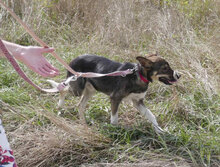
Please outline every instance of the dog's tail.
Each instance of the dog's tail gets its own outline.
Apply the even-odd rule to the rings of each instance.
[[[60,83],[58,83],[52,80],[47,80],[47,82],[48,82],[53,86],[51,87],[57,88],[58,87]]]
[[[61,92],[59,93],[66,91],[68,91],[69,87],[69,83],[62,82],[60,83],[56,82],[52,80],[47,80],[47,82],[49,82],[56,91],[54,92]]]

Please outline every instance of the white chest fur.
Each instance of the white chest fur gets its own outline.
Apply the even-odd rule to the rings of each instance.
[[[144,99],[146,94],[146,92],[142,93],[132,93],[128,95],[128,96],[123,99],[123,101],[128,102],[133,100],[137,100]]]

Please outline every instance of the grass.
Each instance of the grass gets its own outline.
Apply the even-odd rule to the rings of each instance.
[[[5,1],[10,7],[15,9],[17,13],[46,43],[56,48],[56,52],[67,62],[84,53],[91,53],[101,55],[120,62],[127,61],[135,62],[135,57],[158,51],[161,56],[168,60],[173,68],[179,70],[183,75],[177,86],[169,87],[157,82],[150,85],[147,94],[145,102],[149,109],[155,114],[160,125],[168,132],[162,135],[157,135],[150,124],[131,105],[121,104],[119,115],[120,126],[114,126],[110,125],[110,105],[108,97],[98,92],[90,101],[85,112],[88,127],[79,123],[78,116],[77,103],[79,99],[69,95],[66,100],[66,104],[62,110],[57,108],[58,95],[41,93],[24,82],[15,72],[6,60],[1,59],[0,72],[0,105],[4,113],[3,122],[19,166],[127,166],[194,166],[215,167],[220,166],[220,95],[219,46],[220,38],[219,19],[220,15],[219,2],[215,0],[201,1],[203,0],[183,1],[178,0],[146,1],[121,0],[117,1],[97,0],[91,1],[81,0],[67,1],[63,0],[55,1],[38,1],[34,3],[24,0],[16,1],[16,8],[12,1]],[[1,27],[0,36],[4,39],[24,45],[37,45],[29,35],[13,19],[4,9],[0,8],[0,21]],[[44,79],[35,74],[22,65],[24,70],[35,82],[43,87],[49,86]],[[66,73],[64,68],[51,56],[47,56],[50,62],[60,69],[61,75],[55,78],[56,81],[62,81]],[[64,112],[60,116],[56,115],[60,111]]]

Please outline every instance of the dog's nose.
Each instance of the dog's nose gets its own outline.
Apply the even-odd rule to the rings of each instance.
[[[181,76],[178,72],[174,71],[174,77],[177,81]]]

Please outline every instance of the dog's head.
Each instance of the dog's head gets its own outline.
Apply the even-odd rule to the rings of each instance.
[[[168,62],[162,58],[158,56],[156,55],[158,54],[154,54],[146,57],[138,57],[136,58],[139,62],[141,65],[142,72],[145,78],[146,77],[149,81],[158,80],[161,82],[162,82],[167,85],[171,85],[177,81],[180,77],[180,76],[178,73],[171,69],[171,68]]]

